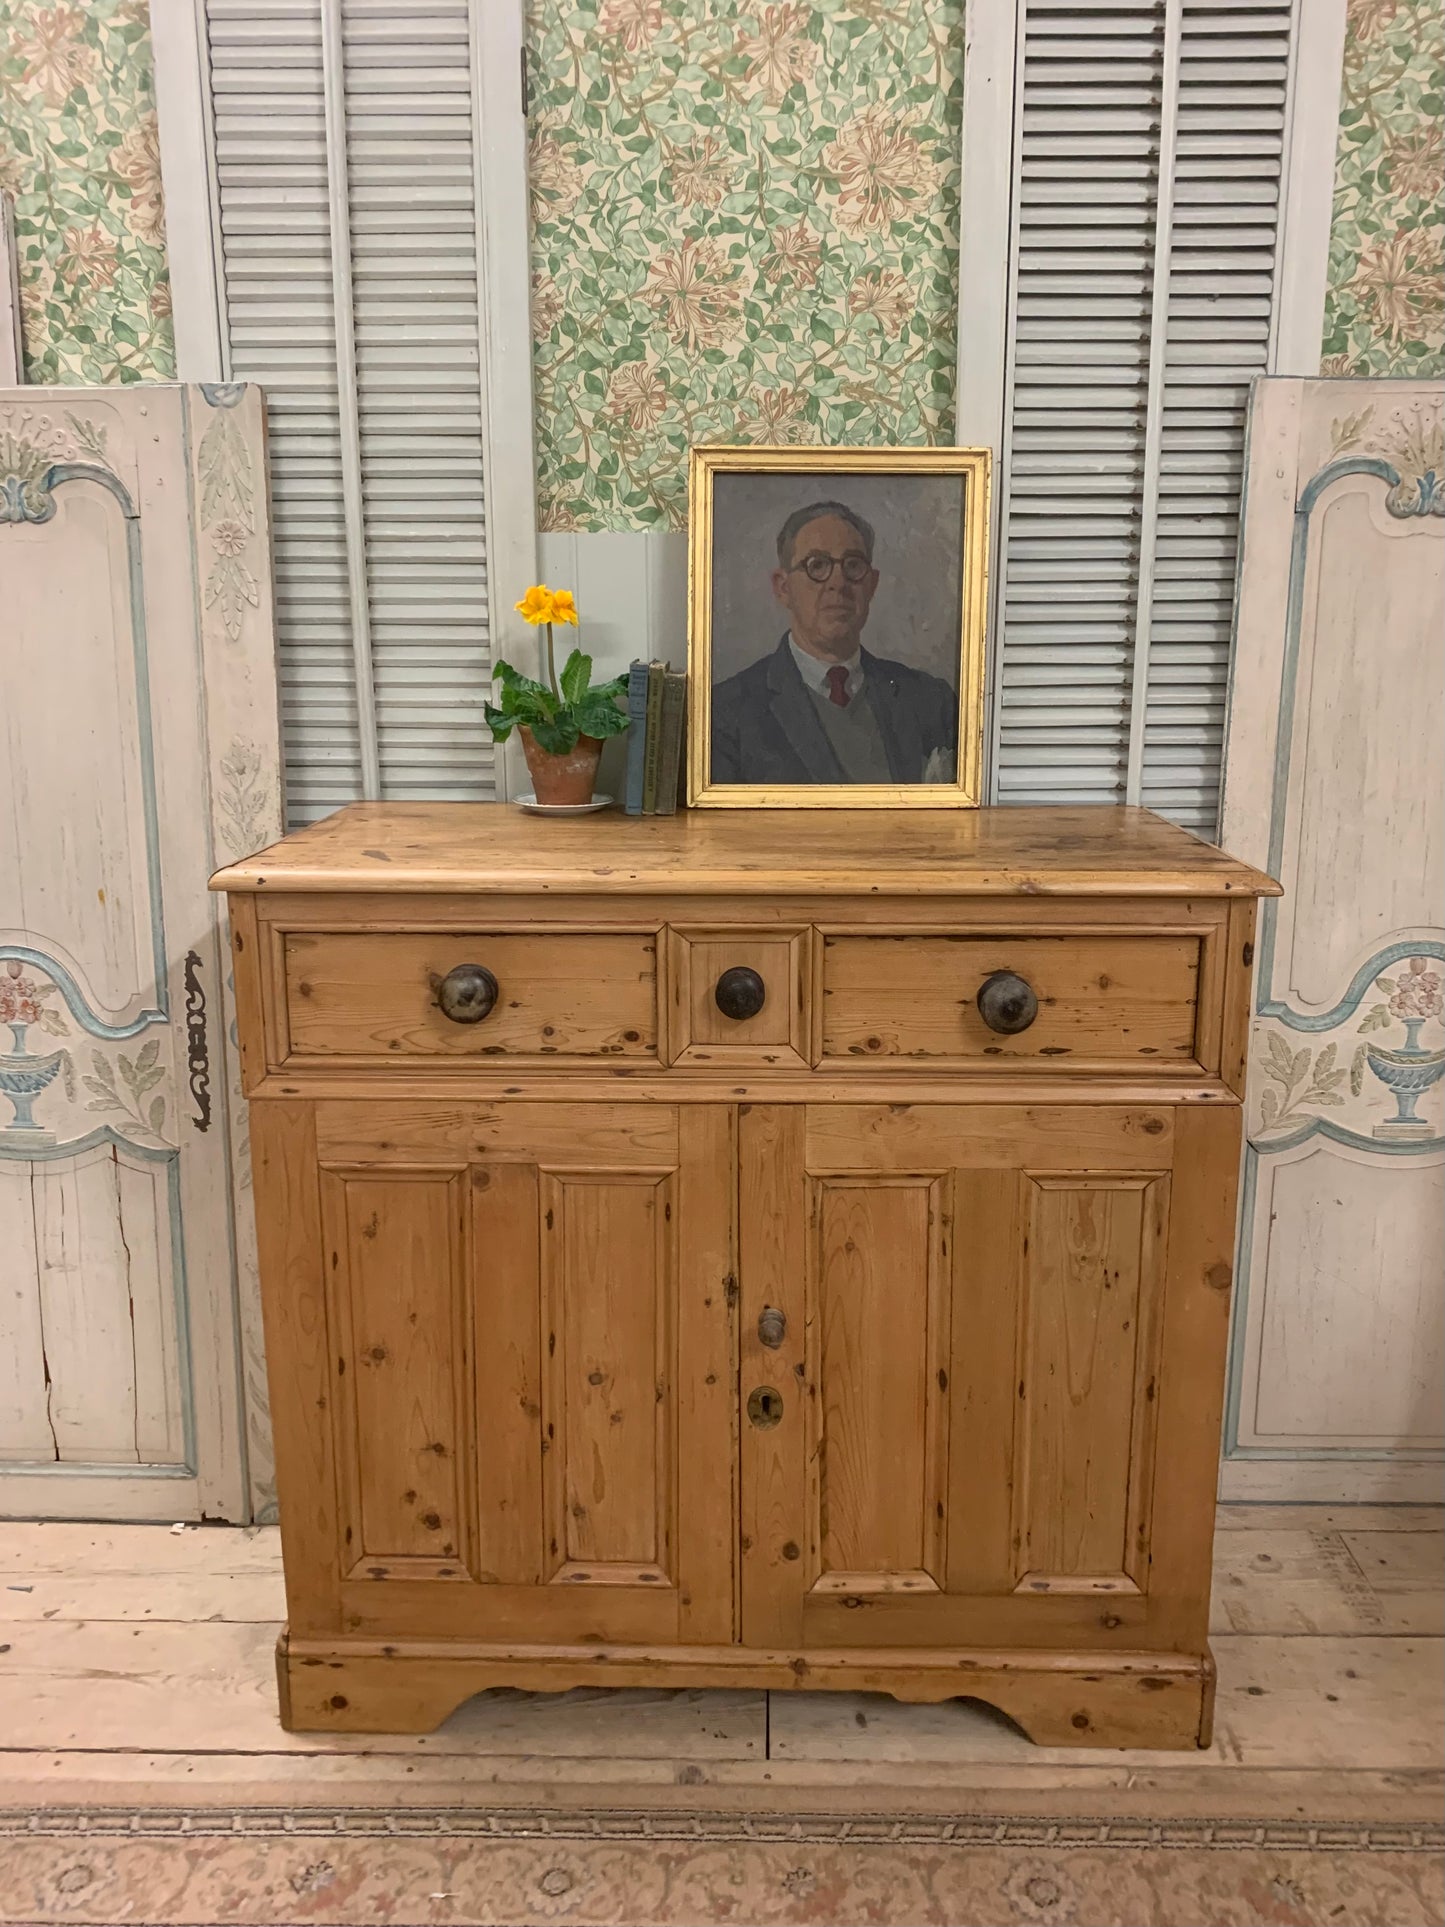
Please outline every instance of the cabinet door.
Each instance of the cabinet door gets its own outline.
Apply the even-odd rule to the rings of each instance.
[[[1188,1108],[927,1106],[746,1109],[741,1123],[742,1449],[742,1623],[745,1642],[768,1647],[1134,1643],[1203,1645],[1227,1311],[1238,1113]]]
[[[732,1115],[722,1107],[437,1102],[258,1105],[258,1213],[285,1247],[267,1254],[266,1280],[274,1393],[285,1414],[281,1477],[293,1630],[475,1638],[526,1643],[728,1641],[733,1635],[733,1239],[735,1176]]]

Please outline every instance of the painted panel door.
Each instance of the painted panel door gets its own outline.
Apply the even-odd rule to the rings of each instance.
[[[930,1106],[749,1109],[741,1122],[743,1630],[750,1645],[1003,1645],[1020,1637],[1067,1646],[1149,1636],[1203,1646],[1207,1574],[1198,1571],[1212,1493],[1227,1303],[1227,1251],[1209,1248],[1231,1225],[1237,1113],[1100,1107],[1039,1110]]]
[[[258,1450],[248,1486],[243,1380],[260,1381],[243,1107],[230,1040],[232,1009],[220,904],[205,889],[211,869],[273,837],[279,825],[277,725],[268,579],[261,403],[257,390],[152,386],[135,392],[49,389],[0,392],[0,572],[5,598],[5,696],[0,708],[0,1262],[0,1514],[113,1518],[244,1518],[269,1481],[264,1402],[251,1404]]]
[[[296,1491],[283,1490],[293,1633],[342,1629],[567,1642],[603,1639],[642,1644],[731,1639],[734,1426],[731,1370],[734,1180],[731,1113],[720,1107],[324,1103],[307,1109],[258,1103],[258,1204],[282,1246],[267,1316],[277,1419],[307,1441]],[[298,1267],[293,1239],[311,1225],[311,1260]],[[320,1447],[316,1411],[332,1415]]]
[[[1333,1501],[1438,1497],[1445,1416],[1445,1303],[1439,1287],[1445,1241],[1445,1054],[1441,986],[1445,973],[1445,796],[1438,776],[1445,723],[1445,473],[1438,386],[1393,381],[1276,379],[1259,383],[1254,402],[1224,809],[1225,844],[1280,877],[1286,894],[1263,907],[1253,1021],[1238,1288],[1222,1490],[1226,1496]]]

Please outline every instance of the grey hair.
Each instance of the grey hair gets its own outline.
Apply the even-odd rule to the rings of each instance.
[[[781,527],[777,537],[777,552],[780,565],[786,568],[791,567],[793,545],[800,530],[811,521],[827,515],[836,516],[851,525],[861,538],[868,561],[873,561],[875,533],[870,523],[849,507],[839,502],[829,500],[811,504],[792,513]]]

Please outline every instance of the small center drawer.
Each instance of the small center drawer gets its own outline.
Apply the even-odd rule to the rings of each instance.
[[[950,936],[829,936],[823,939],[823,1062],[905,1058],[957,1063],[982,1060],[1036,1061],[1061,1067],[1116,1067],[1121,1064],[1185,1066],[1194,1063],[1200,939],[1187,935]],[[1012,1033],[992,1029],[978,1003],[979,989],[999,972],[1024,981],[1038,1006],[1027,1026]]]
[[[485,932],[290,932],[282,937],[286,1029],[291,1057],[399,1058],[503,1055],[657,1060],[656,937],[651,933],[526,935]],[[458,1021],[443,1012],[447,1001],[465,1017],[486,1004],[486,1014],[475,1021]],[[441,995],[448,973],[468,973],[451,980],[473,996]],[[488,973],[492,982],[478,998],[479,972]]]

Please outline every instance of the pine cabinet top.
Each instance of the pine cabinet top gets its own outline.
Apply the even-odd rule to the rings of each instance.
[[[215,874],[211,887],[232,892],[483,892],[570,894],[932,895],[1277,896],[1280,887],[1267,876],[1144,808],[1111,806],[990,808],[977,811],[686,811],[671,817],[630,818],[611,812],[573,819],[536,818],[504,803],[356,803]]]

